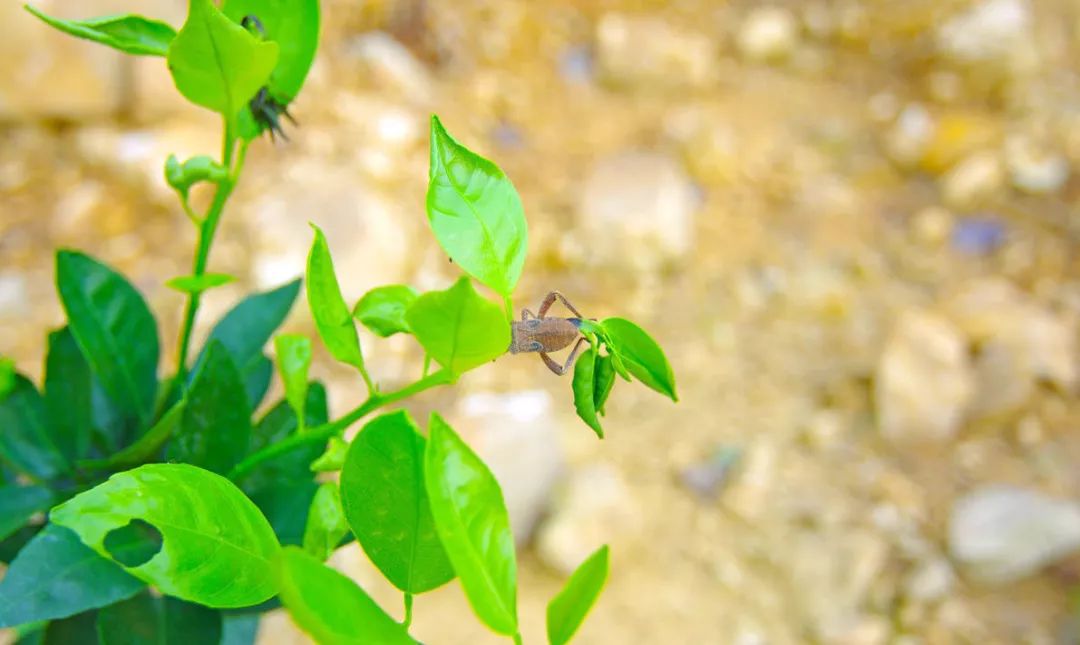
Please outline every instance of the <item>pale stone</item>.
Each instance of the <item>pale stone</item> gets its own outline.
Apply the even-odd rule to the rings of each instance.
[[[767,6],[754,9],[746,18],[740,27],[737,37],[737,44],[740,54],[746,59],[753,62],[764,62],[782,60],[790,55],[798,43],[798,25],[793,15],[784,7]]]
[[[370,74],[378,82],[394,90],[415,103],[426,104],[431,101],[433,80],[427,67],[410,52],[410,50],[385,32],[367,32],[355,38],[348,46],[346,54],[360,63],[366,73]]]
[[[906,578],[904,582],[904,587],[907,597],[919,602],[929,603],[938,601],[948,596],[955,587],[956,577],[948,561],[940,557],[919,561]]]
[[[601,79],[615,85],[647,89],[660,88],[705,87],[716,79],[718,51],[715,40],[705,35],[677,28],[656,17],[627,15],[609,12],[601,18],[597,27],[597,60]]]
[[[1031,140],[1020,138],[1012,138],[1005,143],[1005,161],[1013,187],[1030,194],[1050,194],[1059,191],[1068,180],[1070,169],[1068,161],[1064,156],[1038,147]]]
[[[937,31],[937,46],[948,61],[963,65],[983,65],[995,67],[1000,71],[1012,73],[1029,69],[1035,64],[1032,27],[1033,19],[1030,3],[1026,0],[984,0],[974,4],[970,9],[943,23]]]
[[[981,206],[1000,195],[1005,183],[1005,172],[1004,167],[998,155],[992,152],[987,151],[971,155],[959,163],[942,178],[942,195],[946,205],[959,210],[969,210]]]

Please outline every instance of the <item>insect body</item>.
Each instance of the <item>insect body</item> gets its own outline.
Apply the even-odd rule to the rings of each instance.
[[[523,309],[521,321],[511,322],[512,341],[509,350],[512,354],[538,352],[549,369],[558,376],[564,374],[573,363],[582,344],[586,339],[580,335],[580,327],[583,316],[558,291],[552,291],[543,300],[535,316],[527,309]],[[560,300],[565,306],[577,316],[572,318],[547,318],[546,314],[556,299]],[[577,340],[564,365],[557,364],[548,354],[563,349],[572,343]]]

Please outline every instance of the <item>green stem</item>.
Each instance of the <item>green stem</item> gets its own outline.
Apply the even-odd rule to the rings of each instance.
[[[402,389],[384,394],[373,394],[356,408],[338,420],[310,428],[303,434],[294,434],[279,442],[269,445],[244,459],[229,472],[229,478],[238,481],[255,469],[259,464],[306,445],[324,443],[334,436],[338,436],[351,425],[379,408],[409,397],[436,386],[447,384],[453,381],[452,375],[446,370],[442,370],[423,378]]]
[[[404,596],[405,618],[404,616],[403,626],[407,629],[411,624],[413,616],[413,595],[405,591]]]
[[[427,377],[428,375],[431,363],[431,359],[430,355],[425,352],[422,371],[422,377]]]
[[[513,642],[517,645],[522,645],[523,641],[520,632],[516,632],[513,636]]]

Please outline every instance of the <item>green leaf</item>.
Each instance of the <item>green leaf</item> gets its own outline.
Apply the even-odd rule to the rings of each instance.
[[[169,45],[176,36],[176,31],[169,25],[163,22],[132,14],[117,16],[109,16],[84,20],[64,20],[50,16],[29,5],[24,5],[26,10],[54,28],[76,37],[100,43],[121,51],[135,55],[166,56]]]
[[[325,561],[349,531],[342,507],[341,497],[336,484],[328,481],[320,486],[311,504],[303,539],[303,549],[321,561]]]
[[[8,357],[0,356],[0,401],[15,387],[16,366],[13,359]]]
[[[283,545],[299,545],[303,543],[308,512],[318,488],[318,484],[308,475],[308,480],[278,480],[252,491],[249,496],[269,522],[279,542]]]
[[[618,359],[622,361],[631,374],[648,387],[668,397],[673,401],[677,401],[674,375],[670,364],[658,344],[640,327],[628,320],[621,318],[608,318],[601,323],[605,332],[608,346]]]
[[[185,397],[186,403],[182,418],[167,447],[166,455],[169,460],[193,464],[218,473],[226,473],[247,454],[251,436],[250,411],[247,394],[235,365],[221,343],[213,341],[208,348],[206,358],[196,375]]]
[[[196,156],[188,159],[182,163],[173,155],[169,155],[165,163],[165,178],[167,183],[185,199],[194,184],[204,182],[220,183],[228,179],[228,169],[210,157],[205,155]]]
[[[550,645],[563,645],[569,641],[580,626],[601,592],[608,576],[609,548],[605,545],[595,552],[578,567],[564,587],[550,602],[547,609],[547,632]]]
[[[436,532],[424,483],[424,453],[426,441],[406,411],[398,411],[383,415],[369,422],[352,441],[341,475],[341,494],[346,517],[357,539],[370,559],[390,582],[402,591],[417,594],[431,590],[453,579],[454,571]]]
[[[142,645],[150,643],[158,645],[217,644],[222,638],[222,617],[220,612],[203,606],[168,597],[157,597],[144,593],[124,601],[101,609],[97,617],[97,630],[101,645]]]
[[[594,372],[594,406],[596,410],[600,415],[604,415],[606,402],[613,388],[616,374],[613,357],[608,354],[603,355],[598,355],[596,365]]]
[[[489,627],[498,633],[512,635],[517,632],[516,581],[515,546],[501,489],[488,467],[481,460],[439,415],[433,413],[429,427],[429,438],[425,456],[425,481],[438,534],[474,612]]]
[[[186,408],[186,401],[182,400],[171,407],[155,425],[136,441],[118,452],[113,453],[104,459],[84,460],[78,462],[79,467],[94,469],[121,469],[135,466],[150,460],[172,435],[180,424]]]
[[[222,634],[219,645],[254,645],[257,635],[260,618],[258,614],[227,614],[223,617]]]
[[[22,375],[16,373],[14,386],[0,402],[0,455],[20,470],[41,479],[50,479],[65,471],[67,466],[48,429],[44,400],[32,383]]]
[[[315,232],[315,237],[309,254],[307,266],[307,290],[309,305],[321,338],[333,357],[339,361],[356,367],[362,373],[366,373],[356,328],[340,290],[328,244],[322,231],[316,226],[311,225]]]
[[[89,451],[93,425],[92,394],[92,377],[89,366],[69,329],[65,327],[49,335],[44,394],[50,433],[59,450],[70,463],[85,457]]]
[[[430,155],[430,179],[426,202],[428,218],[437,239],[444,250],[464,271],[502,295],[509,297],[522,273],[527,247],[527,226],[521,201],[509,179],[495,164],[465,148],[449,135],[437,117],[433,116],[431,122]]]
[[[215,341],[221,342],[240,371],[248,389],[250,406],[254,410],[261,401],[273,372],[273,364],[262,354],[263,348],[277,329],[285,320],[299,292],[300,280],[296,280],[273,290],[254,294],[244,299],[226,314],[215,326],[208,338],[203,350],[195,364],[195,372],[199,369],[201,361],[205,359],[206,348]]]
[[[510,342],[510,328],[500,307],[479,295],[468,278],[462,277],[449,290],[425,293],[416,300],[406,313],[406,319],[415,336],[428,354],[454,375],[458,375],[494,359],[506,352]]]
[[[353,311],[353,317],[378,336],[386,338],[398,332],[411,333],[405,318],[406,311],[417,298],[418,292],[409,285],[387,285],[370,290],[356,304]]]
[[[145,587],[144,583],[125,572],[120,566],[102,557],[83,544],[73,531],[55,524],[49,524],[23,548],[12,562],[5,576],[0,582],[0,628],[41,620],[48,620],[69,616],[85,610],[105,606],[133,595]]]
[[[280,549],[270,526],[254,504],[228,480],[211,472],[186,464],[151,464],[114,475],[107,481],[54,508],[49,516],[53,522],[73,529],[87,546],[108,557],[104,542],[108,533],[137,518],[155,527],[164,536],[161,551],[143,565],[125,568],[129,573],[155,586],[165,594],[212,607],[239,607],[260,603],[275,593],[272,563]]]
[[[244,490],[250,494],[275,482],[310,481],[313,477],[310,467],[323,451],[323,446],[312,443],[265,461],[241,480]],[[283,399],[266,413],[253,430],[249,454],[253,453],[296,433],[298,429],[297,418],[292,408]],[[314,427],[327,421],[327,404],[325,388],[319,382],[313,382],[309,386],[305,409],[306,427]]]
[[[45,628],[40,641],[40,645],[69,645],[75,643],[82,645],[99,645],[99,641],[96,626],[97,610],[92,610],[62,619],[50,622]]]
[[[285,389],[285,398],[293,409],[298,419],[304,420],[304,407],[307,395],[308,379],[308,373],[312,358],[312,344],[309,338],[301,335],[279,335],[275,340],[278,367]],[[303,422],[299,428],[303,432]]]
[[[312,472],[331,472],[341,470],[344,464],[349,447],[349,443],[340,437],[336,436],[332,436],[329,440],[325,451],[311,465]]]
[[[286,104],[292,101],[298,94],[313,62],[318,42],[320,14],[318,0],[225,0],[223,10],[226,16],[238,23],[246,16],[252,15],[258,18],[265,32],[265,39],[278,44],[280,53],[275,67],[267,84],[270,94],[279,101]]]
[[[166,282],[166,286],[181,292],[195,294],[201,293],[209,289],[225,285],[235,281],[235,277],[227,274],[215,273],[206,273],[198,276],[192,275],[182,276],[170,279]]]
[[[85,357],[108,395],[125,414],[135,417],[145,424],[152,416],[157,388],[156,372],[159,355],[159,343],[156,323],[142,296],[118,273],[82,253],[61,250],[56,257],[57,284],[61,300],[69,321],[69,327]]]
[[[277,62],[279,49],[276,43],[262,41],[228,18],[209,0],[190,0],[187,21],[168,48],[167,61],[175,84],[180,93],[191,102],[222,114],[230,123],[234,122],[241,110],[266,82]]]
[[[597,397],[596,382],[596,370],[598,353],[595,347],[590,347],[585,353],[578,357],[575,365],[572,386],[575,408],[579,417],[602,439],[604,435],[602,427],[597,416],[596,401]]]
[[[414,643],[403,626],[388,615],[353,581],[298,548],[285,547],[280,558],[280,596],[295,622],[322,645],[410,645]]]
[[[54,503],[54,496],[48,488],[41,486],[0,486],[0,540],[4,539],[17,531],[35,513],[46,510]]]

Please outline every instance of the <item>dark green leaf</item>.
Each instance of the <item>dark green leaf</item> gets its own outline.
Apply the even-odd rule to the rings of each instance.
[[[418,297],[418,292],[409,285],[387,285],[370,290],[356,304],[353,311],[354,318],[380,337],[388,337],[398,332],[409,333],[410,330],[405,318],[406,311]]]
[[[365,372],[364,362],[355,325],[341,293],[328,246],[324,235],[318,227],[311,225],[316,234],[308,257],[307,270],[307,290],[309,305],[321,338],[333,357],[338,361],[354,366],[363,373]]]
[[[14,386],[0,402],[0,455],[20,470],[41,479],[49,479],[65,471],[67,466],[47,427],[47,417],[43,398],[31,382],[22,375],[16,375]]]
[[[594,430],[598,437],[602,439],[604,435],[602,427],[597,416],[596,401],[597,395],[595,379],[598,353],[595,347],[590,347],[585,353],[578,357],[575,365],[572,386],[575,408],[579,417]]]
[[[265,31],[265,39],[278,44],[280,53],[275,67],[267,84],[270,94],[279,101],[286,104],[292,101],[300,91],[314,58],[318,41],[320,12],[318,0],[225,0],[223,8],[225,15],[238,23],[246,16],[256,16]]]
[[[61,526],[50,524],[28,543],[13,561],[5,576],[0,582],[0,627],[8,627],[28,622],[66,617],[88,609],[101,607],[132,596],[146,585],[128,574],[115,563],[99,555],[83,544],[74,532]]]
[[[85,612],[59,620],[50,622],[46,627],[41,641],[41,645],[98,645],[100,642],[98,638],[96,626],[97,610]]]
[[[303,420],[305,415],[304,408],[307,395],[308,379],[308,373],[312,358],[312,344],[309,338],[299,335],[279,335],[275,340],[278,367],[285,389],[285,397],[294,411],[298,419]],[[299,429],[303,432],[303,423]]]
[[[406,313],[406,319],[415,336],[428,354],[451,373],[458,375],[494,359],[506,352],[510,342],[510,328],[500,307],[479,295],[468,278],[462,277],[449,290],[425,293],[416,300]]]
[[[191,102],[222,114],[229,122],[234,122],[241,110],[267,81],[277,62],[279,49],[276,43],[261,40],[236,23],[230,20],[209,0],[190,0],[187,21],[168,48],[167,61],[175,84],[180,93]]]
[[[677,397],[673,372],[661,348],[647,333],[634,323],[622,318],[608,318],[601,323],[606,333],[608,345],[617,358],[621,360],[632,375],[648,387],[676,401]]]
[[[597,355],[596,364],[594,371],[594,385],[593,389],[594,405],[595,410],[601,415],[605,414],[605,408],[606,402],[613,388],[616,376],[613,357],[610,355]]]
[[[408,636],[406,629],[383,611],[356,583],[298,548],[285,547],[280,560],[280,596],[295,622],[322,645],[410,645],[416,642]]]
[[[186,406],[186,401],[180,401],[171,408],[154,426],[135,442],[120,451],[102,459],[80,461],[79,466],[84,468],[99,469],[118,469],[132,467],[150,460],[172,435],[182,420]]]
[[[517,629],[515,545],[501,488],[486,465],[437,414],[433,414],[429,427],[429,438],[425,456],[425,481],[438,534],[474,612],[491,629],[501,634],[514,635]]]
[[[65,20],[46,15],[32,6],[25,5],[26,10],[54,28],[76,37],[100,43],[121,51],[135,55],[165,56],[169,45],[176,35],[176,31],[169,24],[137,15],[109,16],[84,20]]]
[[[236,607],[256,604],[272,596],[275,590],[271,564],[280,549],[270,526],[254,504],[228,480],[211,472],[184,464],[151,464],[114,475],[107,481],[53,509],[50,515],[52,521],[75,531],[86,545],[103,555],[109,555],[103,542],[110,531],[124,526],[134,519],[142,520],[157,528],[165,540],[161,552],[143,565],[126,569],[129,573],[153,585],[166,594],[213,607]]]
[[[185,397],[185,408],[179,425],[174,431],[166,451],[168,460],[193,464],[218,473],[226,473],[246,455],[251,437],[250,410],[244,385],[233,361],[221,343],[213,341],[208,348],[207,354]]]
[[[254,645],[257,635],[260,618],[258,614],[245,615],[231,614],[226,614],[223,619],[222,634],[220,645]]]
[[[262,353],[263,348],[288,314],[299,292],[300,280],[296,280],[273,290],[254,294],[246,298],[233,308],[215,325],[200,356],[195,365],[196,372],[208,346],[215,340],[221,342],[235,363],[248,386],[249,404],[253,410],[261,401],[273,372],[273,365]]]
[[[328,481],[320,486],[311,504],[303,539],[303,549],[321,561],[325,561],[342,540],[349,530],[342,507],[342,503],[337,484]]]
[[[35,513],[47,510],[54,502],[54,496],[48,488],[41,486],[0,486],[0,541],[16,532]]]
[[[170,597],[156,597],[145,592],[127,600],[104,608],[98,612],[97,623],[98,636],[102,645],[142,645],[150,643],[158,645],[190,645],[219,643],[222,637],[222,617],[219,611]]]
[[[284,545],[299,545],[303,543],[308,513],[319,485],[312,479],[309,471],[307,480],[285,479],[273,482],[250,492],[249,496],[269,522],[279,542]]]
[[[206,273],[198,276],[192,275],[178,277],[171,279],[166,282],[166,286],[181,292],[194,294],[201,293],[209,289],[224,285],[229,283],[235,281],[235,277],[230,275],[218,273]]]
[[[92,377],[89,366],[69,329],[65,327],[49,335],[49,347],[46,363],[44,395],[50,432],[59,450],[69,462],[84,458],[89,452],[93,421],[92,398]]]
[[[528,232],[521,200],[509,179],[495,164],[465,148],[448,134],[437,117],[433,116],[431,122],[430,157],[430,180],[426,202],[428,218],[437,239],[450,258],[466,272],[502,295],[509,297],[520,277],[526,256]]]
[[[42,529],[42,525],[29,524],[25,524],[8,537],[0,541],[0,562],[6,563],[10,563],[17,555]]]
[[[424,451],[426,442],[406,411],[398,411],[380,416],[366,424],[351,444],[341,475],[341,494],[346,516],[354,534],[370,559],[390,582],[403,591],[418,594],[438,587],[454,578],[454,571],[436,532],[424,483]]]
[[[608,575],[608,548],[605,544],[578,567],[561,591],[552,599],[547,609],[547,632],[550,645],[563,645],[569,641],[580,626],[602,590]]]
[[[310,481],[313,477],[310,467],[323,451],[323,447],[317,444],[309,444],[264,462],[242,480],[244,490],[250,494],[275,482]],[[253,430],[250,452],[256,452],[295,433],[298,428],[295,412],[285,401],[281,401],[265,414]],[[327,421],[327,404],[325,388],[319,382],[313,382],[309,386],[305,410],[307,427],[314,427]]]
[[[147,423],[152,415],[157,387],[156,373],[159,354],[159,344],[156,323],[142,296],[119,274],[82,253],[61,250],[56,257],[58,291],[69,321],[69,327],[85,357],[107,393],[123,412]]]

